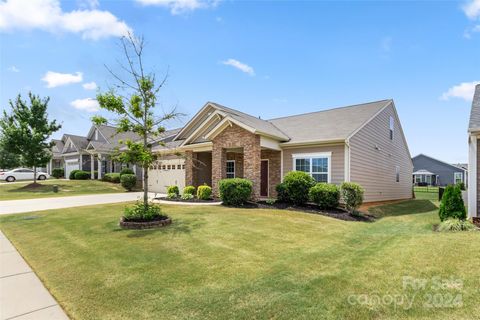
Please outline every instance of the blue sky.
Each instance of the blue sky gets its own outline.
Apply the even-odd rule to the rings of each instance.
[[[467,162],[467,125],[474,84],[480,81],[480,0],[458,1],[390,2],[257,1],[147,0],[117,1],[87,0],[75,1],[34,0],[0,0],[0,109],[8,109],[8,100],[30,91],[51,98],[49,115],[64,124],[55,137],[65,133],[85,135],[90,127],[90,117],[96,113],[95,92],[95,84],[104,91],[112,80],[103,64],[116,68],[116,59],[121,58],[118,48],[118,37],[129,30],[145,36],[147,43],[146,54],[147,66],[161,75],[169,68],[169,82],[161,96],[165,110],[174,105],[187,116],[168,125],[174,127],[181,126],[208,101],[214,101],[266,119],[276,117],[389,98],[394,98],[412,155],[424,153],[449,162]]]

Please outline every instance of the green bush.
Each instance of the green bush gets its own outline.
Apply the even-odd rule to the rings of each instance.
[[[120,172],[120,176],[121,176],[125,174],[129,174],[133,175],[135,174],[133,170],[129,168],[123,168]]]
[[[310,188],[315,185],[315,180],[308,174],[304,172],[300,171],[291,171],[285,175],[283,182],[285,186],[286,192],[288,196],[289,201],[297,205],[303,205],[308,201],[309,193]]]
[[[175,199],[179,197],[180,196],[176,193],[171,192],[173,193],[168,193],[167,196],[168,199]]]
[[[285,203],[290,201],[289,198],[286,187],[284,183],[281,183],[276,185],[277,199],[279,202],[283,202]]]
[[[197,198],[203,200],[209,200],[211,197],[212,193],[212,189],[210,186],[206,185],[202,185],[197,188]]]
[[[86,171],[77,171],[74,176],[74,179],[77,180],[86,180],[90,179],[91,175],[91,173]]]
[[[168,186],[167,190],[167,194],[173,193],[176,194],[177,197],[179,194],[179,190],[178,186]]]
[[[455,186],[449,185],[445,189],[440,205],[439,212],[440,221],[444,221],[450,218],[453,218],[462,220],[466,220],[466,212],[460,188],[459,186]]]
[[[266,204],[270,205],[274,205],[277,201],[277,200],[272,198],[268,198],[266,201]]]
[[[440,223],[438,230],[438,231],[445,232],[450,231],[454,232],[461,231],[471,231],[479,229],[471,222],[467,220],[462,220],[454,218],[450,218]]]
[[[363,202],[364,189],[358,184],[349,182],[343,182],[340,188],[342,198],[346,208],[348,212],[353,213],[360,207]]]
[[[252,181],[246,179],[238,178],[234,178],[230,179],[224,179],[219,181],[219,187],[220,197],[225,205],[241,206],[247,202],[251,195],[253,189],[253,185]]]
[[[193,186],[186,186],[185,188],[184,186],[183,192],[184,196],[186,194],[189,194],[194,195],[195,193],[195,187]]]
[[[56,168],[52,170],[52,174],[51,175],[56,178],[58,179],[64,177],[64,169],[62,168]]]
[[[190,193],[184,193],[181,197],[182,200],[190,200],[194,198],[194,195]]]
[[[146,206],[141,202],[137,202],[134,206],[130,207],[126,207],[124,210],[124,220],[136,220],[149,221],[161,216],[161,208],[157,205],[153,204],[149,204]]]
[[[465,183],[464,182],[460,182],[457,184],[460,189],[460,190],[465,191],[466,189]]]
[[[309,196],[311,201],[317,204],[320,208],[325,209],[337,208],[339,204],[340,195],[340,191],[338,187],[334,184],[318,183],[309,190]]]
[[[120,183],[120,173],[108,173],[104,175],[103,180],[109,182],[116,183]]]
[[[69,175],[69,179],[71,180],[75,180],[75,174],[80,171],[82,170],[72,170]]]
[[[121,184],[126,190],[131,191],[136,185],[137,180],[135,175],[133,174],[127,174],[123,173],[125,174],[120,174],[120,178]]]

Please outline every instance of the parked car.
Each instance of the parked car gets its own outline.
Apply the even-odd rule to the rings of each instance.
[[[3,180],[9,182],[13,182],[17,180],[33,180],[34,174],[33,170],[32,169],[24,168],[18,168],[8,171],[4,172],[0,172],[0,180]],[[39,171],[36,173],[38,181],[39,180],[44,180],[49,179],[50,175],[44,172]]]

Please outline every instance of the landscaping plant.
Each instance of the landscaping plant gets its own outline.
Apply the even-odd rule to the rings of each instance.
[[[69,179],[71,180],[75,180],[75,176],[77,172],[82,171],[80,170],[72,170],[69,174]]]
[[[279,202],[283,202],[285,203],[289,202],[289,198],[286,187],[284,183],[280,183],[276,185],[277,199]]]
[[[176,186],[172,185],[174,186],[169,186],[167,189],[167,194],[175,194],[177,198],[179,195],[179,190],[178,186]]]
[[[449,231],[455,232],[460,231],[471,231],[479,229],[470,221],[468,220],[462,220],[455,218],[448,218],[440,223],[440,224],[437,230],[442,232]]]
[[[253,182],[247,179],[237,178],[231,179],[224,179],[219,181],[219,185],[220,197],[225,205],[237,206],[241,206],[245,204],[250,198],[252,193],[253,187]]]
[[[124,210],[124,219],[128,221],[148,221],[162,216],[160,206],[156,205],[157,204],[150,203],[146,206],[141,202],[137,202],[133,207],[126,207]]]
[[[190,193],[184,193],[181,197],[182,200],[190,200],[194,198],[194,195]]]
[[[341,195],[346,208],[349,213],[354,214],[359,207],[360,207],[363,202],[364,189],[360,185],[356,183],[348,182],[343,182],[340,187]]]
[[[316,182],[313,177],[306,173],[301,171],[291,171],[285,175],[283,182],[289,201],[297,205],[303,205],[308,202],[309,198],[309,192],[310,188],[314,186]]]
[[[186,194],[189,194],[194,195],[195,193],[195,187],[193,186],[186,186],[185,188],[184,186],[183,192],[184,196]]]
[[[64,177],[64,169],[62,168],[56,168],[52,170],[52,176],[58,179]]]
[[[103,180],[109,182],[116,183],[120,183],[120,173],[108,173],[104,175]]]
[[[439,216],[441,221],[444,221],[450,218],[465,220],[467,215],[461,192],[460,187],[458,186],[449,185],[445,189],[440,205],[439,210]]]
[[[75,180],[86,180],[90,179],[91,175],[91,173],[86,171],[82,171],[80,170],[76,172],[74,176]]]
[[[197,188],[197,198],[201,200],[209,200],[211,197],[212,193],[212,189],[210,186],[206,185],[202,185]]]
[[[133,174],[121,174],[120,177],[121,185],[128,191],[132,191],[136,185],[137,179],[135,175]]]
[[[311,201],[317,204],[320,208],[325,209],[337,208],[339,204],[340,195],[340,191],[337,185],[333,184],[322,183],[318,183],[309,190],[309,196]]]
[[[123,168],[120,172],[120,176],[121,176],[125,174],[129,174],[133,175],[135,174],[133,170],[129,168]]]

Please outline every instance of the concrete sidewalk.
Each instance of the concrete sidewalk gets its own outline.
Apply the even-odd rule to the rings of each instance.
[[[93,195],[73,196],[63,197],[45,198],[21,200],[12,200],[0,201],[0,215],[26,212],[30,212],[54,209],[104,204],[124,202],[134,201],[143,198],[143,192],[128,192],[124,193],[98,194]],[[153,193],[149,193],[149,198],[151,199],[156,195]]]
[[[41,320],[60,320],[69,319],[63,310],[58,304],[18,252],[0,230],[0,320],[14,319],[17,320],[26,320],[30,319]]]

